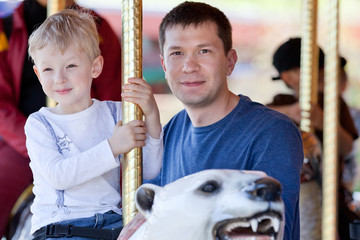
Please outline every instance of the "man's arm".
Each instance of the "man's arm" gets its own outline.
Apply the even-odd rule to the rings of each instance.
[[[289,121],[285,121],[279,120],[264,132],[259,138],[257,142],[261,142],[257,148],[256,154],[257,160],[253,170],[260,170],[265,172],[270,176],[278,180],[282,186],[282,196],[285,206],[285,219],[286,219],[284,240],[292,240],[299,239],[299,203],[300,181],[300,173],[302,166],[304,157],[303,154],[303,148],[301,136],[296,126]]]

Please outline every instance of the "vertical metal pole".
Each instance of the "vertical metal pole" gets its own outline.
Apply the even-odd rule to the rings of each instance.
[[[314,146],[320,145],[319,141],[313,134],[314,129],[311,126],[311,105],[318,103],[318,93],[319,49],[317,45],[317,22],[318,0],[303,0],[302,5],[301,32],[302,32],[301,49],[300,74],[300,85],[299,102],[302,110],[301,115],[300,128],[302,131],[302,137],[304,144],[304,152],[309,151],[314,151]],[[311,180],[300,185],[300,197],[299,201],[300,217],[300,238],[304,240],[307,239],[321,239],[321,224],[322,210],[321,206],[322,202],[321,197],[321,189],[316,180]],[[316,191],[316,194],[311,196],[308,193],[310,188],[312,192]],[[309,198],[311,199],[311,203],[309,205]],[[312,224],[308,223],[312,220]],[[311,159],[306,160],[311,161]]]
[[[49,16],[65,8],[66,4],[66,0],[48,0],[47,3],[48,1],[47,8],[47,16]]]
[[[316,104],[318,99],[317,100],[318,80],[318,58],[317,33],[317,18],[318,0],[303,0],[302,23],[302,30],[301,50],[300,83],[300,89],[299,98],[300,106],[302,110],[301,114],[300,129],[306,132],[312,132],[311,125],[310,117],[311,103]]]
[[[323,192],[322,239],[325,240],[335,240],[337,232],[337,208],[338,158],[338,107],[338,75],[339,69],[338,46],[339,5],[338,0],[329,0],[329,6],[328,34],[327,32],[328,40],[328,51],[326,52],[325,65],[325,85],[324,108],[324,148],[323,171]]]
[[[47,15],[48,17],[53,14],[65,8],[66,4],[66,0],[47,0]],[[47,96],[46,99],[46,106],[51,107],[55,107],[57,103],[52,99]]]
[[[142,78],[142,0],[123,0],[122,3],[122,77],[123,85],[127,83],[129,77],[138,77]],[[137,212],[135,204],[135,192],[142,182],[142,148],[136,148],[125,154],[122,163],[122,196],[123,218],[123,224],[126,225],[135,216]],[[142,119],[143,115],[140,107],[132,103],[123,101],[123,109],[122,118],[123,124],[135,119]]]

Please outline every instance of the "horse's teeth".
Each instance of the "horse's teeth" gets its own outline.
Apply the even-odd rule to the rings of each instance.
[[[278,218],[274,218],[272,219],[273,225],[273,229],[274,227],[275,232],[278,232],[280,228],[280,220]]]
[[[257,231],[258,225],[258,221],[255,219],[251,219],[250,223],[251,225],[252,230],[255,234]]]

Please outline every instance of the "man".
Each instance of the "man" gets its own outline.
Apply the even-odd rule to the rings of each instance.
[[[268,106],[287,115],[298,125],[301,119],[301,110],[298,102],[300,89],[300,68],[301,38],[290,38],[276,49],[273,58],[273,64],[279,74],[278,76],[273,78],[273,80],[282,80],[289,88],[293,90],[293,94],[279,94],[274,97],[272,102]],[[344,159],[351,153],[354,139],[358,137],[357,132],[352,119],[348,107],[344,101],[340,96],[339,101],[340,110],[339,115],[339,130],[338,134],[339,150],[339,164],[340,168],[339,175],[339,180],[342,180],[342,175],[344,164]],[[319,60],[318,99],[318,104],[313,106],[311,110],[311,123],[320,142],[323,140],[323,118],[324,64],[324,52],[319,48]],[[339,234],[341,239],[349,239],[349,223],[358,218],[354,213],[350,211],[347,205],[351,202],[351,195],[344,186],[344,182],[339,181],[339,208],[338,217],[339,215],[338,228]],[[341,60],[342,67],[347,63]]]
[[[287,115],[298,124],[300,123],[301,115],[300,107],[298,102],[300,89],[300,62],[301,42],[301,38],[292,38],[280,45],[275,52],[273,58],[273,65],[279,71],[279,76],[273,78],[273,80],[282,80],[289,88],[293,90],[293,94],[278,94],[273,98],[273,102],[268,104],[268,106]],[[340,137],[340,145],[339,149],[341,158],[344,158],[351,152],[353,139],[357,137],[356,129],[352,121],[348,108],[342,98],[340,100],[340,129],[339,133]],[[323,119],[322,109],[323,101],[324,79],[324,52],[319,48],[319,79],[318,84],[319,98],[318,96],[319,105],[313,106],[311,113],[312,126],[315,128],[316,134],[322,141]]]
[[[46,11],[47,0],[24,0],[15,10],[13,14],[5,19],[0,19],[0,197],[0,238],[4,234],[10,211],[23,190],[32,183],[32,177],[25,142],[24,125],[27,117],[33,112],[38,110],[45,105],[46,98],[43,92],[40,84],[33,70],[33,64],[27,54],[27,40],[32,31],[46,19]],[[102,100],[120,100],[121,88],[121,59],[120,44],[117,37],[107,21],[95,13],[93,13],[96,17],[100,38],[100,48],[106,63],[102,74],[94,81],[92,89],[92,96]],[[67,7],[81,8],[73,2],[73,0],[67,0]]]
[[[260,170],[275,178],[281,182],[283,189],[282,197],[285,203],[286,211],[285,239],[292,240],[299,239],[299,214],[298,209],[300,174],[303,158],[303,151],[301,137],[297,128],[289,118],[262,105],[254,102],[244,95],[236,95],[228,89],[227,78],[232,72],[237,60],[237,53],[232,47],[231,26],[228,19],[220,10],[204,3],[190,2],[184,2],[173,9],[165,16],[160,25],[159,41],[161,54],[161,61],[167,81],[173,93],[183,104],[185,109],[174,116],[164,128],[164,151],[163,166],[160,176],[160,184],[164,185],[184,176],[206,169],[233,169]]]

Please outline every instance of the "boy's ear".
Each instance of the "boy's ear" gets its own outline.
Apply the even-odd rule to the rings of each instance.
[[[33,69],[36,75],[40,82],[41,82],[39,71],[37,67],[35,66],[37,65],[33,65]]]
[[[92,76],[93,78],[97,78],[101,73],[103,68],[104,60],[102,56],[101,55],[97,57],[93,60],[92,72]]]

